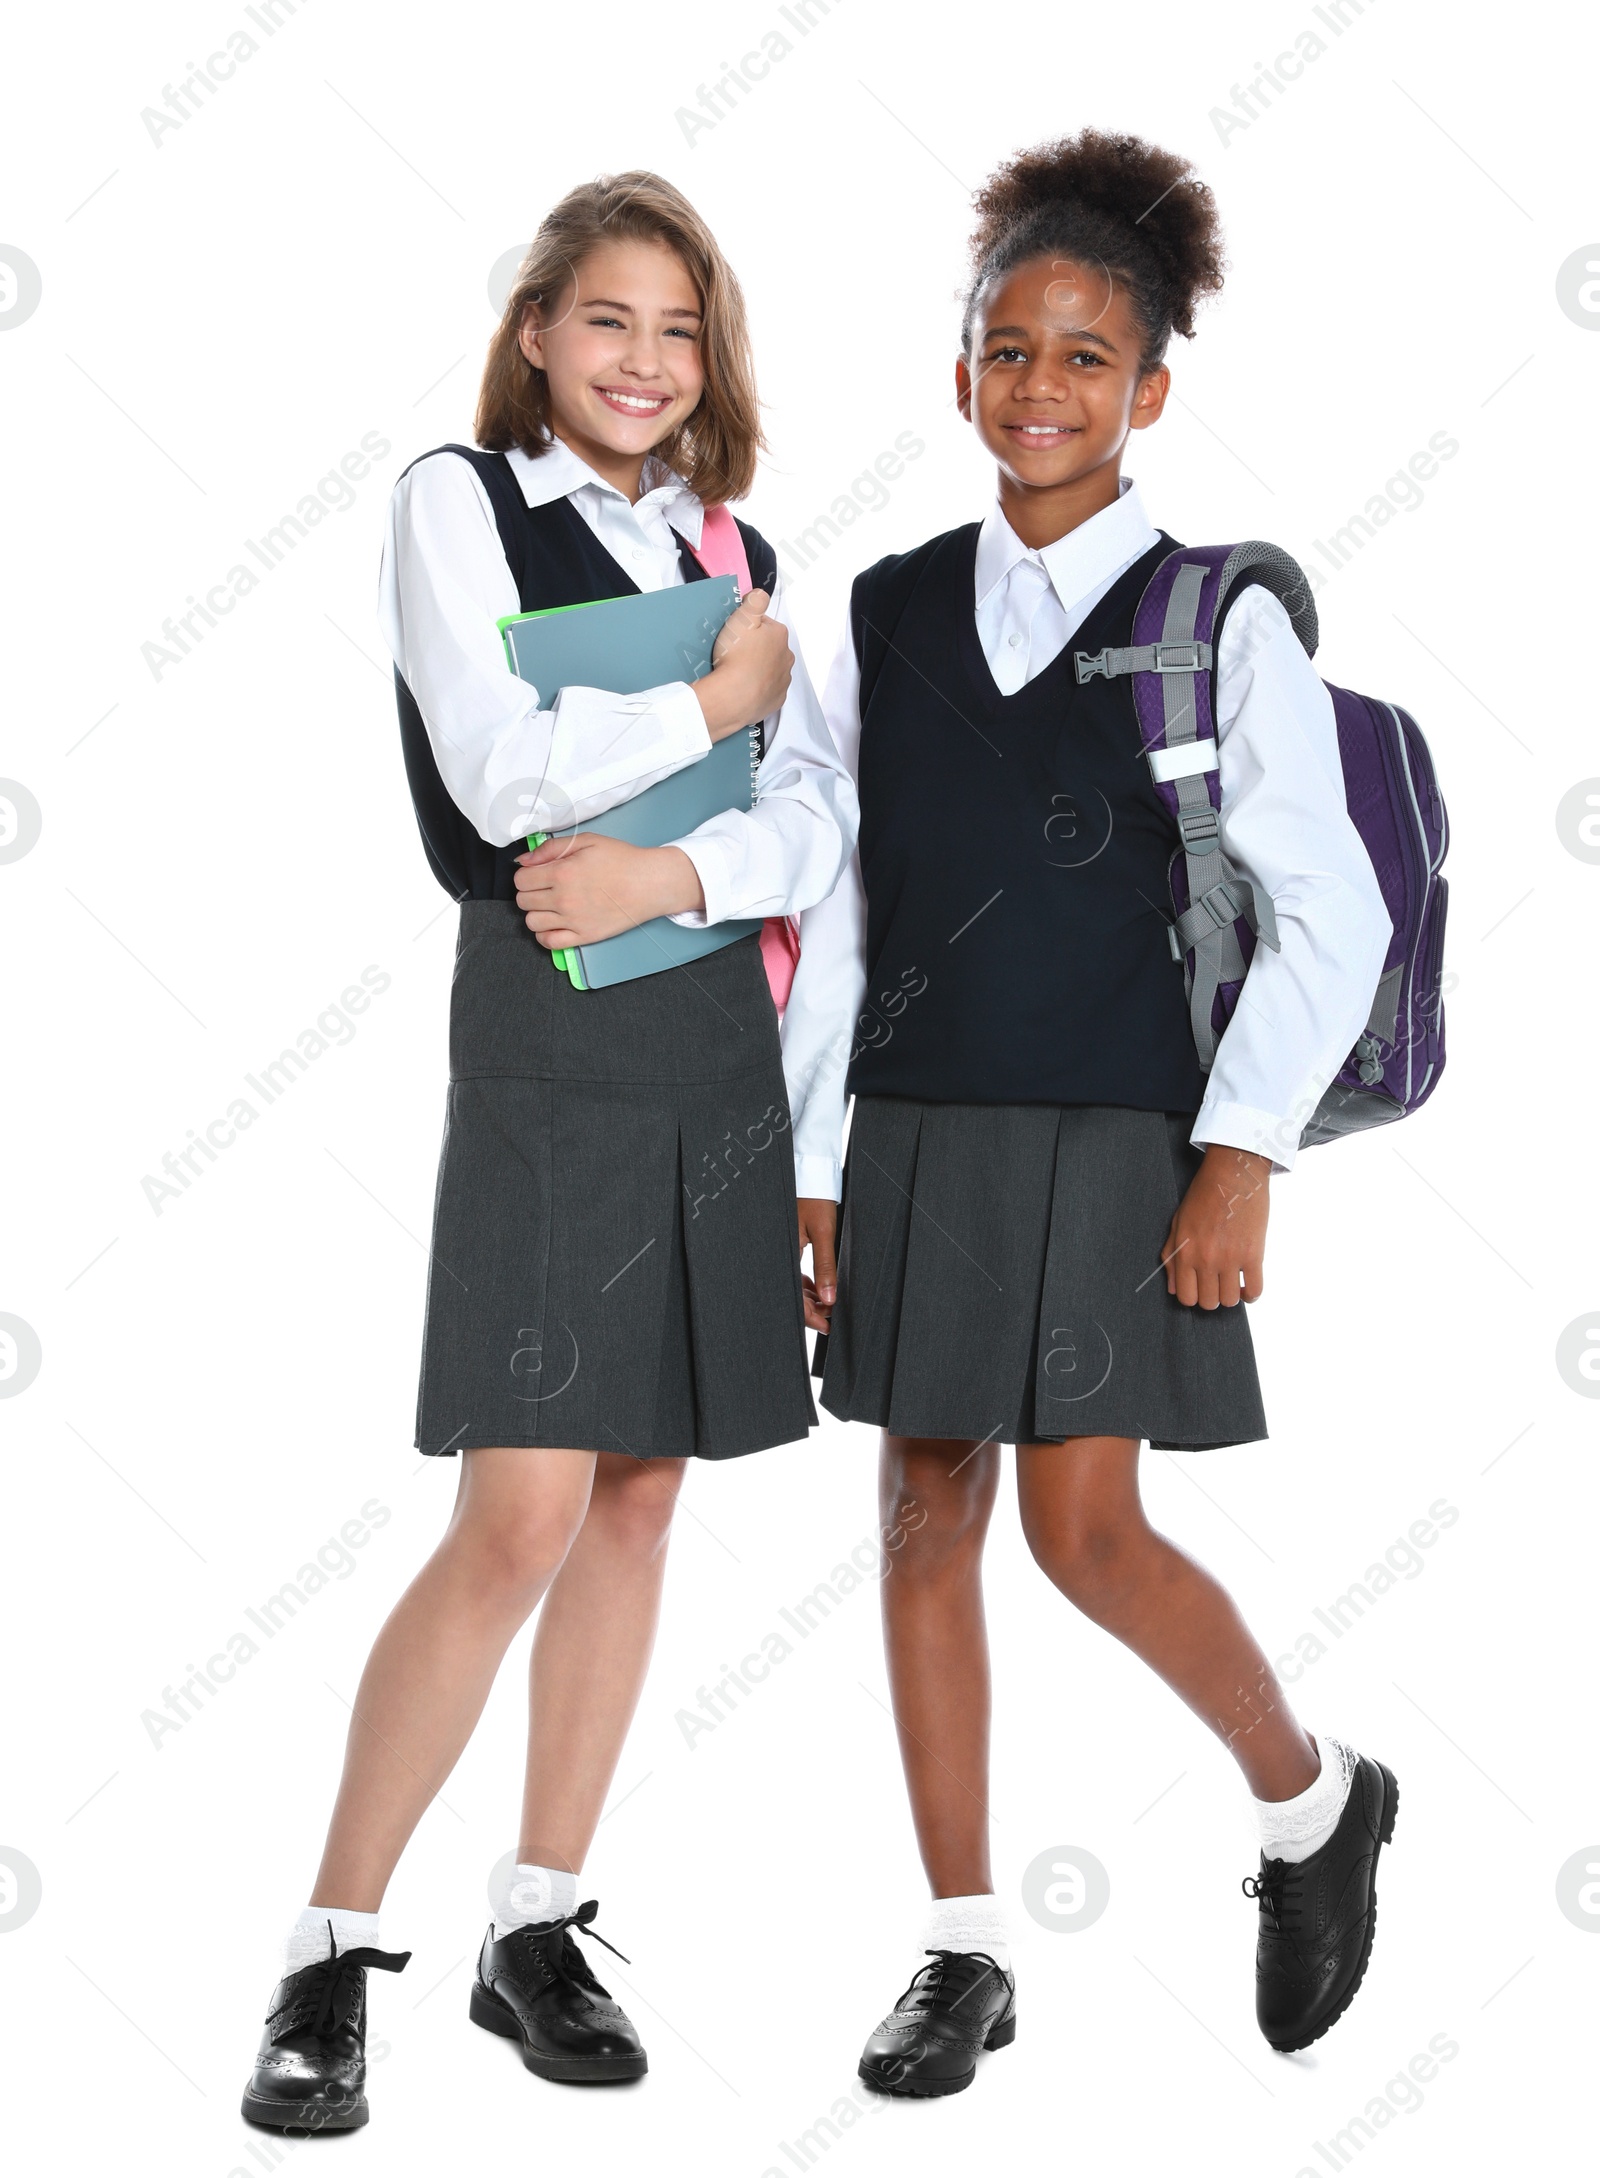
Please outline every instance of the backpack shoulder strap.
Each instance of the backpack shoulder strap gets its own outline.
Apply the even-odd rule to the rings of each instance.
[[[1217,578],[1217,598],[1213,614],[1213,633],[1219,634],[1223,620],[1239,593],[1255,584],[1270,590],[1285,608],[1294,631],[1308,657],[1315,657],[1320,637],[1317,609],[1309,580],[1298,562],[1276,545],[1260,540],[1249,540],[1229,547]]]
[[[703,508],[701,535],[698,546],[687,547],[709,577],[735,575],[741,598],[752,588],[750,568],[741,528],[726,505]]]
[[[753,526],[736,518],[726,505],[703,508],[700,544],[694,547],[676,531],[681,548],[710,577],[734,574],[742,597],[755,587],[773,593],[778,575],[776,556],[768,541]]]
[[[1309,583],[1293,557],[1267,542],[1252,540],[1233,545],[1177,548],[1157,566],[1135,610],[1131,646],[1075,656],[1077,680],[1131,674],[1141,743],[1157,791],[1175,820],[1184,851],[1188,903],[1169,929],[1175,959],[1192,952],[1191,1021],[1202,1066],[1209,1068],[1219,1042],[1212,1009],[1220,984],[1241,979],[1248,965],[1235,928],[1239,923],[1274,950],[1279,944],[1271,897],[1229,863],[1220,846],[1220,794],[1214,708],[1214,669],[1223,621],[1233,600],[1252,583],[1278,595],[1307,654],[1314,655],[1318,640],[1317,614]]]

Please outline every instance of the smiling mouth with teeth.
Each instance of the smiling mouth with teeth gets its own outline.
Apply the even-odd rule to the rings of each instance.
[[[615,405],[631,409],[641,414],[656,414],[670,402],[670,396],[641,396],[628,394],[609,388],[596,388],[597,392],[604,398]]]

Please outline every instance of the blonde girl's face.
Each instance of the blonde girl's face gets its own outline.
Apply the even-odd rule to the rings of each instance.
[[[564,294],[556,298],[550,324],[540,326],[531,307],[519,335],[524,356],[547,374],[552,428],[581,457],[594,448],[616,459],[640,458],[687,420],[700,403],[704,381],[700,344],[703,321],[701,297],[676,252],[663,244],[623,240],[599,245],[580,260]]]

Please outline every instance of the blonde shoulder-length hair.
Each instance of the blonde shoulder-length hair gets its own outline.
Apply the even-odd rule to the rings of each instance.
[[[518,339],[527,312],[549,323],[574,285],[583,256],[606,241],[635,240],[665,245],[674,251],[697,289],[703,313],[700,351],[704,374],[703,396],[691,416],[652,451],[656,458],[678,473],[707,506],[744,498],[751,487],[763,438],[742,289],[707,226],[680,191],[652,171],[637,170],[600,178],[571,190],[544,218],[520,267],[488,350],[473,427],[478,445],[498,452],[519,446],[530,458],[546,453],[552,442],[548,380],[523,354]]]

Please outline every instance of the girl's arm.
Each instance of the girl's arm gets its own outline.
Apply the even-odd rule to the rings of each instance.
[[[1272,895],[1282,949],[1257,946],[1235,1013],[1221,1038],[1191,1138],[1197,1145],[1225,1145],[1264,1157],[1280,1172],[1293,1166],[1302,1128],[1365,1025],[1392,929],[1368,854],[1347,813],[1331,698],[1296,638],[1284,608],[1270,592],[1253,585],[1240,599],[1224,624],[1216,677],[1221,846],[1233,863]]]
[[[674,915],[673,920],[694,928],[734,918],[800,913],[829,898],[855,845],[859,814],[853,770],[843,759],[796,645],[791,680],[761,765],[752,810],[724,812],[674,843],[691,860],[700,879],[704,908]],[[785,628],[782,577],[777,577],[766,618]]]
[[[569,686],[544,710],[537,689],[511,672],[495,621],[521,609],[487,496],[472,466],[456,455],[439,455],[415,464],[393,489],[380,576],[380,625],[392,656],[418,704],[442,779],[453,800],[489,845],[504,845],[532,831],[566,826],[600,814],[707,753],[712,744],[700,703],[687,683],[674,683],[633,696]]]
[[[855,1027],[865,998],[865,900],[853,825],[846,865],[834,889],[800,915],[800,956],[782,1026],[783,1061],[790,1106],[799,1218],[798,1238],[802,1259],[809,1245],[812,1257],[811,1275],[802,1277],[805,1323],[812,1329],[828,1331],[836,1291],[837,1205],[841,1192],[847,1072]],[[822,709],[853,796],[859,771],[859,668],[848,628],[825,684]]]
[[[841,1188],[846,1075],[854,1031],[865,997],[865,903],[853,824],[847,865],[831,893],[806,909],[800,919],[800,956],[782,1027],[783,1055],[791,1112],[798,1196],[837,1202]],[[854,799],[860,744],[859,669],[848,629],[825,683],[821,710]]]

